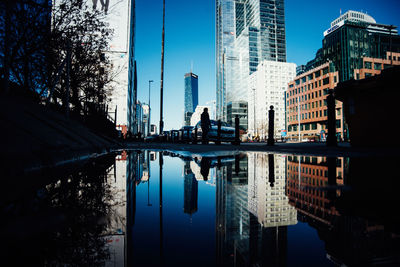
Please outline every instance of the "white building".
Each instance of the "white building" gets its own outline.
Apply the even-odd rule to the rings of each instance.
[[[190,125],[193,126],[195,126],[201,119],[201,114],[203,113],[204,109],[204,108],[208,108],[209,112],[210,111],[210,107],[208,106],[197,106],[195,110],[195,111],[191,117]],[[211,120],[211,115],[210,118]]]
[[[285,193],[286,177],[286,165],[285,167],[286,158],[281,155],[269,155],[264,153],[250,152],[248,156],[248,210],[257,217],[259,223],[265,227],[269,227],[293,225],[297,224],[297,212],[295,208],[289,204],[289,200]],[[270,171],[269,165],[270,165],[269,159],[273,159],[273,168],[270,170],[273,171],[274,180],[273,187],[269,181]]]
[[[249,79],[248,96],[248,132],[250,136],[258,136],[261,138],[268,138],[268,112],[272,104],[275,110],[274,131],[275,138],[280,138],[282,130],[285,130],[285,120],[286,116],[285,111],[285,94],[289,82],[293,80],[296,75],[296,65],[293,63],[280,62],[274,61],[263,61],[258,67],[257,71],[251,74]]]

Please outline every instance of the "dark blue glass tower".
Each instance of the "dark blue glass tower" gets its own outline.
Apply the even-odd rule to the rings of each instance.
[[[184,78],[185,84],[185,90],[184,107],[185,121],[185,125],[190,125],[190,120],[189,116],[185,116],[187,115],[185,114],[194,113],[195,110],[198,104],[198,76],[191,72],[186,74],[185,74]]]

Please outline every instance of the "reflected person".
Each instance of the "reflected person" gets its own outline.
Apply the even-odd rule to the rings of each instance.
[[[206,181],[208,180],[208,176],[211,164],[211,159],[206,157],[203,157],[201,160],[200,165],[201,169],[200,172],[203,177],[204,181]]]

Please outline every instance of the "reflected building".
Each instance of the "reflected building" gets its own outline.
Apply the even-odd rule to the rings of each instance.
[[[295,208],[289,204],[289,200],[285,194],[285,179],[286,175],[285,158],[280,156],[268,155],[264,153],[249,153],[237,157],[234,164],[217,169],[217,252],[218,264],[236,264],[240,266],[258,266],[285,265],[286,261],[287,233],[287,226],[297,224],[297,214]]]
[[[373,185],[377,177],[386,177],[391,173],[390,168],[382,170],[382,166],[388,166],[388,162],[365,159],[352,159],[296,156],[288,156],[287,161],[287,194],[291,203],[298,212],[298,219],[316,229],[321,240],[325,241],[326,257],[336,265],[347,266],[355,266],[386,265],[393,266],[398,265],[400,261],[398,251],[400,244],[398,236],[385,226],[382,217],[386,216],[390,217],[392,213],[383,212],[379,213],[383,206],[387,206],[393,199],[393,189],[387,189],[387,182],[382,185]],[[350,184],[351,188],[342,186]],[[370,192],[375,192],[372,198]]]
[[[249,211],[257,217],[260,224],[264,227],[269,227],[293,225],[297,224],[297,214],[295,209],[289,203],[289,199],[285,193],[286,182],[285,184],[286,172],[285,163],[286,159],[284,156],[278,155],[269,155],[265,153],[248,153],[249,162],[253,162],[249,166],[248,170],[249,176],[249,188],[248,193],[249,207]]]
[[[105,264],[105,266],[124,266],[125,264],[126,236],[127,211],[126,202],[126,186],[127,162],[128,156],[125,150],[116,156],[114,165],[108,169],[107,179],[107,183],[110,187],[110,193],[113,197],[109,200],[111,208],[108,219],[108,226],[107,231],[105,234],[106,243],[110,253],[110,258]]]
[[[343,175],[344,171],[344,158],[338,158],[334,164],[334,181],[328,181],[328,161],[326,157],[292,156],[287,156],[287,186],[286,193],[290,200],[290,204],[297,208],[298,212],[302,215],[312,217],[324,223],[329,224],[332,218],[339,215],[333,203],[334,198],[329,195],[327,190],[322,189],[330,184],[343,185],[344,181]],[[334,194],[339,193],[335,191]]]
[[[190,162],[186,161],[184,164],[184,209],[183,207],[184,213],[192,215],[193,213],[197,212],[198,206],[198,182],[195,177],[195,176],[190,167]]]

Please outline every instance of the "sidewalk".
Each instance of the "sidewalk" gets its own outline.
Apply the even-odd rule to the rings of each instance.
[[[224,152],[233,152],[231,151],[242,152],[250,151],[257,152],[268,152],[284,154],[311,155],[319,156],[346,157],[366,157],[399,156],[399,148],[352,148],[349,143],[339,143],[337,147],[327,147],[325,143],[309,143],[277,143],[273,146],[267,146],[266,143],[243,143],[238,146],[227,144],[216,145],[212,144],[206,145],[199,144],[195,145],[191,144],[167,143],[130,143],[126,144],[126,149],[139,149],[185,151],[194,153],[217,152],[215,151]]]

